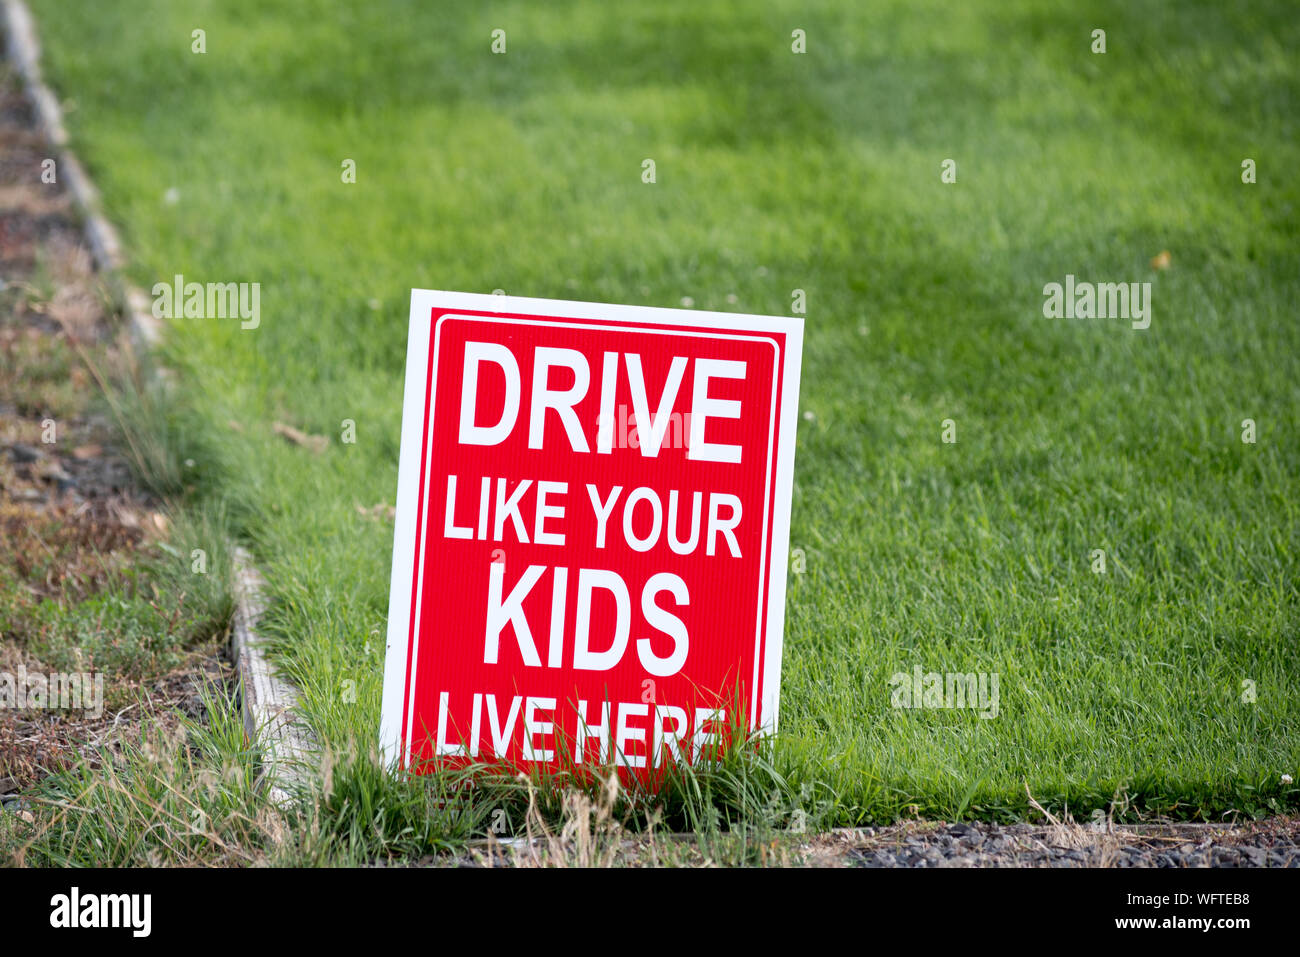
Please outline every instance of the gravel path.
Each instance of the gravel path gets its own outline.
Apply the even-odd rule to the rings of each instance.
[[[1017,825],[908,823],[886,827],[837,831],[815,837],[800,849],[807,864],[827,866],[902,867],[1300,867],[1300,818],[1272,818],[1262,821],[1231,825],[1208,824],[1078,825]]]

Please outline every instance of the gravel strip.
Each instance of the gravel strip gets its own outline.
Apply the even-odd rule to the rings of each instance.
[[[1132,867],[1168,868],[1211,867],[1300,867],[1300,818],[1275,818],[1234,825],[1169,823],[1132,825],[1026,824],[1000,825],[981,823],[938,824],[922,822],[830,832],[813,838],[799,849],[807,864],[815,866],[904,867]]]

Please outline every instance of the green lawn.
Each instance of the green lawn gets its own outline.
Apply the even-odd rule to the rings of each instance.
[[[34,4],[50,80],[69,107],[69,129],[132,253],[131,279],[261,282],[261,327],[242,332],[237,321],[175,320],[166,359],[180,370],[197,486],[191,508],[224,508],[273,583],[275,632],[317,732],[336,751],[377,736],[392,525],[357,511],[395,497],[407,300],[412,286],[664,306],[786,314],[799,288],[808,306],[791,541],[808,566],[791,579],[777,767],[820,825],[888,819],[900,814],[1005,816],[1026,809],[1025,783],[1040,802],[1079,814],[1111,803],[1196,817],[1298,806],[1300,794],[1279,778],[1300,768],[1300,334],[1299,25],[1292,3],[1162,3],[826,2],[499,3],[41,0]],[[1152,323],[1043,317],[1043,286],[1066,278],[1152,283]],[[1000,675],[1000,714],[891,708],[891,674],[922,669]],[[332,439],[320,456],[273,434],[276,420]],[[1091,53],[1092,29],[1106,29],[1107,53]],[[1242,184],[1242,159],[1256,160],[1258,183]],[[793,29],[807,31],[807,54],[791,53]],[[355,420],[357,444],[340,443],[342,420]],[[657,184],[641,183],[643,159],[656,160]],[[507,32],[507,54],[490,53],[495,28]],[[206,30],[206,54],[191,53],[191,31]],[[343,160],[356,160],[356,184],[340,182]],[[957,183],[940,182],[947,158],[957,161]],[[1241,441],[1244,418],[1257,422],[1257,442]],[[1106,551],[1106,574],[1092,572],[1092,550]],[[957,442],[941,442],[943,420],[955,420]],[[374,802],[400,798],[371,782]]]

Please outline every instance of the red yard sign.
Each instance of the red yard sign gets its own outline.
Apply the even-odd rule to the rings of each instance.
[[[802,320],[416,290],[412,294],[380,741],[391,761],[423,771],[439,762],[494,761],[519,766],[611,765],[649,771],[672,761],[694,761],[734,729],[776,731]]]

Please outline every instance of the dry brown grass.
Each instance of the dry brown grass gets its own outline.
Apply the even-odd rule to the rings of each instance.
[[[620,785],[616,774],[610,774],[595,797],[578,790],[568,790],[562,795],[561,821],[558,827],[548,824],[539,807],[536,787],[530,782],[528,787],[529,803],[524,822],[524,836],[500,842],[490,836],[482,853],[482,862],[489,866],[503,864],[518,867],[609,867],[616,863],[628,842],[624,829],[616,816]]]

